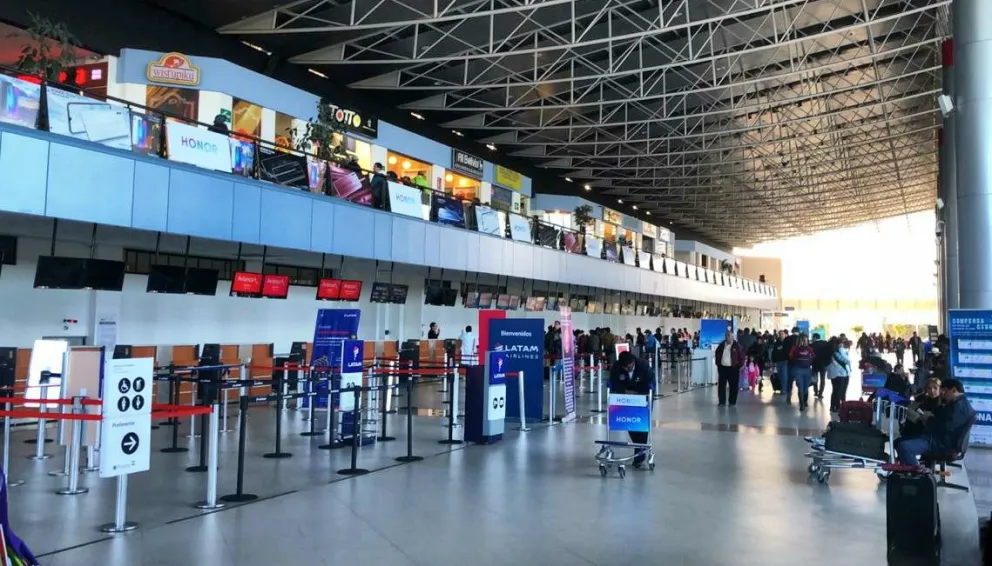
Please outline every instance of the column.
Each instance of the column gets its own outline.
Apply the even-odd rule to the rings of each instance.
[[[956,0],[952,6],[955,37],[955,119],[956,157],[957,183],[958,241],[960,308],[992,309],[992,168],[989,161],[992,156],[992,0]]]
[[[944,279],[942,289],[944,293],[942,314],[946,323],[946,309],[959,309],[959,249],[958,232],[959,226],[956,160],[955,113],[952,112],[949,116],[943,119],[942,147],[940,148],[939,175],[940,192],[945,203],[944,217],[944,263],[942,272]],[[942,45],[942,79],[943,93],[954,99],[954,70],[953,41],[947,40]]]

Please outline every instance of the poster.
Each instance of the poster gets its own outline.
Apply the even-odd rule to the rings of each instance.
[[[232,157],[230,141],[227,136],[176,121],[170,121],[166,126],[166,137],[169,160],[201,167],[205,169],[230,173],[232,169]]]
[[[190,121],[197,121],[198,117],[199,98],[200,94],[198,90],[180,88],[148,85],[146,89],[146,97],[145,106],[149,109],[158,111],[172,118],[179,118]]]
[[[99,143],[106,146],[129,151],[132,151],[131,130],[131,113],[127,107],[102,101],[52,87],[45,89],[48,112],[49,131],[56,134],[67,136],[77,139]]]
[[[340,390],[344,390],[355,387],[361,387],[363,375],[363,364],[364,342],[360,340],[344,340],[342,344],[343,362],[341,372]],[[339,408],[342,412],[355,411],[355,393],[342,393]]]
[[[707,349],[715,348],[719,343],[725,340],[725,334],[731,325],[730,321],[723,319],[702,319],[700,322],[700,338],[699,340],[700,348]]]
[[[961,381],[970,402],[977,414],[978,419],[971,433],[971,445],[992,445],[992,310],[975,310],[953,309],[948,312],[949,325],[950,355],[949,359],[951,376]]]
[[[576,418],[575,362],[575,337],[573,331],[572,313],[570,307],[560,306],[561,346],[562,355],[561,364],[561,376],[563,381],[565,414],[562,421],[567,422]]]
[[[796,325],[800,334],[805,334],[808,338],[810,335],[810,324],[809,320],[797,320]]]
[[[647,395],[629,394],[620,394],[610,393],[608,399],[609,431],[650,432],[650,409]]]
[[[0,75],[0,122],[22,126],[33,129],[37,127],[37,120],[40,109],[41,89],[40,85],[5,75]]]
[[[316,368],[312,373],[316,375],[326,375],[330,372],[330,368],[339,368],[342,364],[341,356],[345,341],[356,339],[359,327],[361,311],[357,309],[320,309],[317,315],[313,340],[313,350],[311,356],[311,367]],[[318,394],[315,398],[316,406],[325,409],[327,401],[328,382],[317,383],[316,391]],[[310,398],[303,398],[303,408],[309,407]],[[313,384],[307,381],[305,391],[309,392]],[[338,403],[336,394],[333,402]]]
[[[488,331],[479,335],[486,338],[488,342],[482,342],[486,347],[488,352],[506,352],[507,372],[524,372],[525,408],[525,416],[528,421],[538,421],[543,418],[544,402],[544,319],[505,319],[503,311],[480,311],[480,319],[487,313],[498,312],[503,315],[498,318],[487,317]],[[507,400],[506,419],[519,419],[520,415],[519,399],[517,394],[509,394]]]
[[[232,123],[231,130],[238,134],[255,138],[261,138],[262,107],[253,103],[238,98],[234,98],[232,108]]]

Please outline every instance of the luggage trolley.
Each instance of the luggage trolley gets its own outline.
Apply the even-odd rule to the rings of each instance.
[[[895,456],[894,442],[897,424],[905,419],[907,407],[897,404],[899,401],[876,397],[873,403],[875,416],[874,424],[877,429],[881,429],[881,422],[884,414],[889,414],[888,427],[888,453],[886,459],[873,458],[832,451],[826,449],[825,437],[816,438],[810,437],[805,438],[806,442],[810,444],[811,448],[804,456],[811,460],[807,469],[810,475],[822,484],[828,482],[832,469],[865,469],[874,471],[881,481],[889,474],[883,470],[883,466],[895,463]]]
[[[601,475],[605,478],[614,467],[621,479],[626,476],[626,465],[633,462],[642,452],[649,470],[653,471],[655,467],[655,457],[652,446],[653,434],[651,430],[652,416],[652,394],[622,394],[608,393],[607,428],[607,440],[596,440],[595,443],[601,447],[595,458],[598,462]],[[612,436],[613,432],[643,432],[649,435],[646,443],[635,443],[625,440],[613,440]],[[616,449],[633,449],[633,454],[617,456]],[[636,463],[634,467],[640,467],[642,463]]]

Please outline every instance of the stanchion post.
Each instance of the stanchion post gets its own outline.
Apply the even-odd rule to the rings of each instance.
[[[283,452],[281,448],[282,424],[283,414],[285,410],[285,400],[287,388],[287,381],[283,379],[280,390],[284,392],[278,395],[276,400],[275,421],[275,448],[274,452],[263,454],[263,458],[270,459],[287,459],[292,457],[292,453]]]
[[[236,493],[223,496],[220,500],[229,503],[241,503],[253,501],[258,499],[258,495],[244,493],[244,469],[246,442],[247,412],[248,404],[248,400],[247,396],[242,396],[239,405],[239,432]]]
[[[69,464],[68,477],[68,486],[55,492],[59,495],[70,496],[88,493],[88,488],[79,488],[80,452],[80,446],[82,442],[82,429],[80,420],[73,419],[71,427],[71,435],[67,458]],[[82,412],[82,397],[77,396],[72,399],[72,405],[71,414],[78,417]]]
[[[207,510],[217,509],[223,507],[223,503],[218,502],[217,491],[217,480],[219,449],[219,408],[216,401],[209,416],[209,450],[207,464],[207,476],[206,499],[195,504],[194,507],[198,509]],[[204,442],[206,442],[206,436]]]
[[[518,384],[518,393],[520,417],[520,426],[517,430],[525,432],[532,430],[527,426],[526,415],[525,390],[525,374],[523,371],[519,371],[517,376]]]
[[[454,420],[454,412],[452,411],[449,415],[447,426],[447,438],[442,440],[438,441],[439,444],[446,445],[458,445],[463,444],[463,440],[458,440],[453,438]],[[454,386],[449,388],[449,391],[454,391]]]
[[[454,364],[452,368],[451,387],[451,417],[453,421],[453,426],[456,427],[460,426],[458,422],[459,406],[459,401],[460,395],[459,391],[460,387],[460,381],[458,369],[458,365]]]
[[[354,403],[352,421],[351,456],[350,467],[346,469],[338,470],[337,474],[350,476],[355,475],[363,475],[369,473],[369,470],[357,467],[357,456],[360,445],[362,432],[361,421],[361,404],[360,397],[361,387],[354,386],[350,389],[354,396]]]
[[[334,402],[334,383],[333,379],[329,377],[327,400],[327,421],[325,431],[328,440],[326,444],[319,445],[317,449],[326,450],[333,450],[343,448],[348,445],[338,440],[337,433],[337,408]],[[336,393],[340,397],[341,393],[340,391]]]
[[[26,482],[19,480],[11,481],[9,476],[10,470],[9,462],[10,460],[10,451],[11,429],[12,420],[9,414],[12,410],[12,404],[8,401],[5,405],[5,410],[6,414],[3,421],[4,430],[3,443],[3,470],[7,487],[9,488],[21,486]],[[10,395],[10,391],[5,394]]]
[[[200,385],[195,380],[190,382],[191,407],[196,406],[196,399],[199,393]],[[189,434],[185,437],[192,439],[198,438],[201,436],[196,433],[196,415],[191,415],[190,417]],[[190,374],[194,376],[199,374]]]
[[[114,522],[103,525],[99,528],[101,532],[114,534],[133,531],[138,528],[138,524],[134,522],[130,522],[126,521],[126,515],[128,480],[128,475],[126,474],[117,477],[117,488],[115,510],[115,518]]]
[[[202,473],[208,471],[207,461],[207,445],[206,438],[205,436],[200,439],[198,450],[198,464],[196,465],[185,468],[185,471],[192,473]],[[200,417],[200,427],[201,431],[205,431],[207,426],[206,423],[207,415],[201,414]]]
[[[407,451],[406,455],[395,458],[397,462],[409,463],[423,460],[423,457],[413,455],[413,410],[411,401],[412,397],[413,376],[408,376],[406,383],[406,395],[408,400],[406,410],[407,424],[406,422],[407,447]]]
[[[556,417],[557,377],[557,370],[553,364],[549,369],[549,413],[548,422],[553,425]]]
[[[47,441],[46,434],[46,420],[44,415],[38,419],[37,429],[36,446],[35,454],[27,458],[36,461],[51,459],[51,455],[44,452],[44,446]],[[43,414],[48,410],[44,400],[47,400],[47,395],[43,395],[43,402],[39,404],[39,411]]]
[[[304,437],[314,437],[323,434],[316,430],[316,426],[317,420],[315,407],[317,399],[316,389],[318,381],[313,379],[313,373],[311,370],[307,375],[306,383],[309,390],[304,398],[307,399],[308,407],[308,415],[305,419],[309,421],[309,430],[299,434]]]
[[[382,423],[380,436],[377,437],[377,441],[384,442],[393,441],[397,438],[388,435],[388,427],[387,420],[389,411],[388,410],[388,401],[391,395],[390,391],[391,387],[387,381],[387,385],[381,388],[381,423]]]
[[[70,445],[66,445],[62,447],[63,453],[63,469],[50,471],[49,470],[48,475],[54,477],[67,477],[70,472]],[[58,414],[64,414],[65,410],[65,405],[58,405]],[[60,437],[60,430],[64,428],[64,424],[62,427],[56,426],[56,437]],[[72,409],[70,406],[70,412]]]
[[[227,427],[228,417],[228,412],[229,398],[228,394],[230,389],[222,386],[221,391],[222,395],[221,397],[222,403],[221,407],[222,411],[220,418],[223,428],[218,431],[221,433],[228,433],[232,431]]]

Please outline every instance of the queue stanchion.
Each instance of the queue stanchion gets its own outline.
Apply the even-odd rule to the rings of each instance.
[[[196,509],[209,510],[224,507],[224,504],[218,501],[217,492],[217,482],[219,451],[219,405],[215,402],[209,415],[209,450],[207,464],[207,476],[206,499],[193,505]]]
[[[304,437],[312,437],[321,435],[322,433],[316,430],[316,425],[317,421],[315,407],[317,398],[316,389],[319,381],[312,378],[313,372],[308,373],[308,378],[305,383],[309,384],[309,391],[306,395],[308,406],[308,413],[304,420],[309,420],[309,430],[299,434]]]
[[[43,402],[39,403],[39,412],[43,415],[38,419],[37,430],[37,437],[33,439],[36,446],[35,454],[26,457],[31,460],[38,461],[50,459],[51,455],[44,452],[44,446],[50,440],[46,438],[46,420],[44,415],[47,411],[47,406],[44,400],[47,400],[47,394],[42,394]]]
[[[520,417],[520,427],[516,430],[523,432],[527,432],[531,430],[531,428],[527,426],[526,415],[525,390],[525,373],[522,371],[517,372],[519,405]]]
[[[549,416],[547,420],[552,426],[555,422],[557,407],[556,399],[557,395],[557,369],[553,364],[549,369]]]
[[[652,358],[654,363],[653,372],[654,370],[654,387],[653,398],[657,399],[662,397],[661,390],[660,368],[658,363],[658,359],[657,346],[652,354]]]
[[[354,396],[354,404],[352,416],[352,424],[351,431],[352,435],[350,468],[338,470],[337,474],[346,476],[363,475],[369,473],[369,470],[357,467],[357,456],[360,445],[362,435],[360,397],[361,387],[355,386],[350,389]],[[346,393],[343,390],[341,394]]]
[[[86,465],[82,471],[88,473],[99,472],[99,462],[96,456],[96,450],[94,446],[86,446]]]
[[[202,437],[199,443],[198,450],[198,464],[193,466],[186,467],[185,471],[192,473],[202,473],[208,471],[207,461],[207,446],[206,437]],[[207,425],[206,423],[207,415],[201,413],[200,418],[200,429],[205,431]]]
[[[128,488],[128,475],[124,474],[117,477],[117,485],[114,523],[109,523],[101,526],[100,531],[106,533],[123,533],[136,530],[139,525],[135,522],[130,522],[126,521],[127,492]]]
[[[168,447],[160,449],[160,453],[185,453],[189,450],[187,447],[179,446],[178,441],[179,433],[178,418],[175,418],[175,423],[172,427],[171,441],[171,445]],[[179,405],[178,387],[174,389],[173,405],[175,406]]]
[[[226,387],[221,387],[221,404],[220,425],[219,433],[224,434],[232,431],[228,427],[228,411],[229,399],[228,394],[230,389]],[[239,374],[239,379],[243,379],[244,372],[242,370]]]
[[[285,410],[286,390],[287,392],[285,378],[282,382],[280,389],[283,393],[276,396],[275,425],[275,443],[274,452],[263,454],[263,458],[270,459],[287,459],[292,457],[291,453],[282,451],[281,441],[282,437],[282,426],[283,414]]]
[[[67,477],[70,473],[70,443],[62,447],[63,455],[63,469],[50,471],[49,470],[48,475],[54,477]],[[61,420],[56,427],[56,436],[61,439],[64,425]],[[59,405],[57,410],[60,415],[65,413],[64,405]]]
[[[36,444],[39,442],[46,444],[54,442],[54,440],[46,437],[43,433],[36,438],[30,438],[23,441],[26,444]],[[40,397],[44,400],[48,399],[47,391],[51,384],[42,384],[38,386],[40,393]],[[42,376],[53,377],[59,376],[62,374],[53,374],[49,372],[42,372]],[[39,405],[40,412],[47,412],[47,406],[43,403]],[[41,424],[43,431],[45,426],[47,426],[47,421]],[[46,458],[28,458],[35,460],[48,459]]]
[[[343,448],[348,445],[338,440],[337,433],[337,407],[334,401],[334,394],[337,394],[340,398],[341,392],[334,392],[334,380],[329,377],[328,386],[328,392],[326,396],[327,414],[327,418],[325,432],[327,439],[327,443],[318,446],[318,449],[325,450],[333,450]]]
[[[453,427],[459,427],[460,425],[458,421],[459,413],[459,405],[460,395],[459,391],[460,387],[460,378],[458,368],[457,362],[452,368],[451,389],[451,406],[452,418],[454,422]]]
[[[413,380],[413,376],[408,376],[406,383],[406,394],[408,401],[406,409],[406,437],[407,450],[406,455],[395,458],[395,461],[405,463],[422,461],[423,457],[413,455],[413,408],[409,400],[412,396]]]
[[[9,488],[21,486],[26,482],[19,480],[11,481],[9,476],[10,468],[9,464],[10,460],[10,450],[11,430],[12,420],[10,416],[12,409],[12,404],[9,402],[5,402],[5,415],[3,421],[4,430],[3,441],[3,471],[5,475],[6,486]],[[4,395],[11,395],[11,391],[7,391]]]
[[[199,394],[200,386],[196,381],[192,381],[190,385],[191,407],[196,407],[196,399]],[[196,433],[196,423],[197,415],[191,415],[190,417],[189,434],[185,437],[192,439],[199,438],[201,435]]]
[[[223,496],[219,500],[228,503],[241,503],[253,501],[258,499],[257,495],[244,492],[244,483],[247,417],[248,401],[248,396],[241,396],[239,404],[239,428],[238,451],[237,474],[236,493]]]
[[[396,438],[388,435],[387,414],[388,416],[388,401],[390,397],[390,392],[391,386],[387,379],[387,386],[381,389],[381,433],[375,440],[382,442],[394,441]]]
[[[455,424],[454,419],[454,413],[452,410],[449,414],[447,425],[447,438],[438,441],[438,444],[447,445],[459,445],[465,442],[462,440],[454,439],[453,434]],[[455,386],[453,385],[447,389],[452,392]]]
[[[67,459],[69,468],[68,486],[55,492],[57,495],[71,496],[88,493],[89,489],[79,487],[80,451],[80,447],[82,443],[82,422],[76,419],[72,419],[70,443],[68,449]],[[82,413],[82,397],[77,396],[72,398],[72,403],[71,414],[76,417]]]

